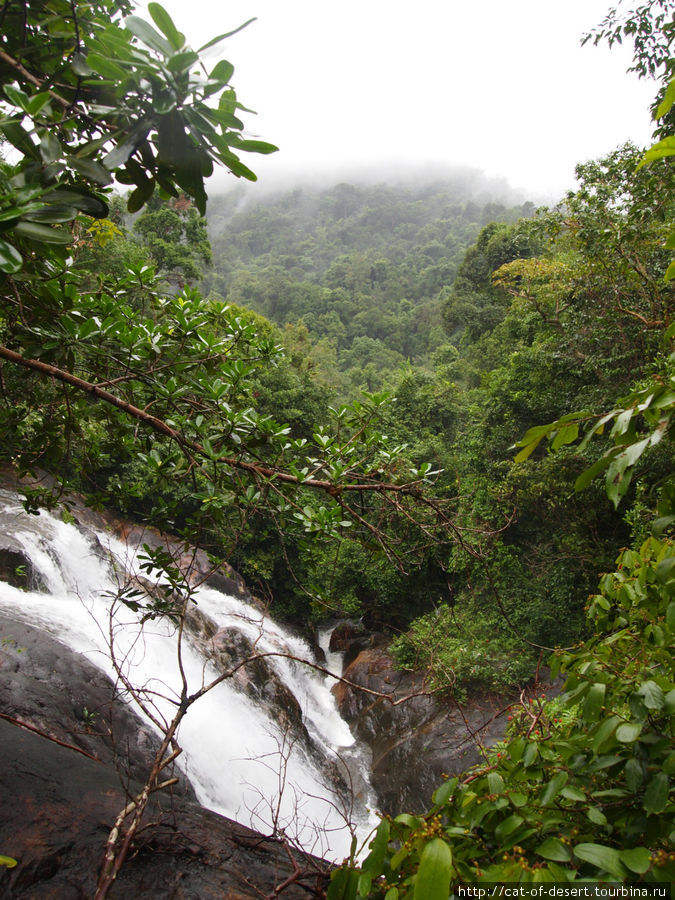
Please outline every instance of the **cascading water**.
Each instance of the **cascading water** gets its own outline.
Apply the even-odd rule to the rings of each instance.
[[[274,673],[298,703],[306,733],[281,728],[269,703],[255,701],[228,678],[193,704],[181,723],[178,738],[184,753],[180,760],[202,805],[266,833],[275,828],[307,849],[326,858],[339,859],[348,853],[352,835],[346,819],[363,839],[377,821],[370,809],[375,802],[367,777],[368,758],[340,716],[330,689],[332,680],[297,660],[316,662],[310,646],[240,600],[203,585],[195,594],[198,609],[217,629],[234,630],[259,654],[281,654],[266,658]],[[138,550],[104,534],[88,537],[76,528],[43,511],[38,517],[25,514],[16,496],[0,490],[0,512],[5,528],[29,559],[40,587],[25,591],[0,581],[0,606],[19,619],[46,630],[64,644],[87,657],[118,683],[113,659],[158,720],[171,721],[181,689],[181,667],[191,694],[220,675],[195,638],[183,639],[179,666],[175,625],[161,618],[139,624],[139,614],[116,601],[122,586],[138,576]],[[351,787],[351,797],[334,784],[336,769]]]
[[[332,625],[318,628],[317,641],[318,645],[323,652],[326,660],[326,669],[331,673],[337,676],[341,676],[344,668],[344,657],[345,655],[343,651],[334,651],[330,649],[331,637],[336,626]]]

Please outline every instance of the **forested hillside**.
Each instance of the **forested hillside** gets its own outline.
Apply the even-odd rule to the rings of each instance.
[[[453,505],[455,520],[471,537],[472,553],[427,547],[405,575],[371,549],[346,545],[338,551],[285,534],[282,547],[262,521],[242,534],[233,558],[251,580],[272,583],[276,606],[296,621],[338,612],[364,616],[370,626],[406,629],[412,618],[431,609],[395,647],[402,665],[434,664],[438,678],[457,684],[507,685],[529,677],[539,652],[521,638],[546,647],[571,643],[584,633],[584,606],[600,569],[611,567],[618,546],[644,534],[649,518],[648,498],[669,469],[669,451],[654,452],[624,504],[630,513],[617,513],[599,484],[578,495],[571,488],[577,475],[597,458],[597,448],[562,448],[553,456],[539,449],[524,460],[511,448],[529,428],[576,410],[610,408],[616,396],[653,369],[671,313],[671,293],[663,278],[670,256],[664,245],[671,210],[672,176],[667,166],[636,169],[642,152],[628,145],[598,161],[578,167],[579,187],[553,209],[478,204],[462,198],[476,183],[365,187],[343,184],[322,191],[298,190],[245,204],[237,193],[217,199],[212,220],[213,274],[206,275],[204,288],[237,305],[263,314],[282,328],[277,334],[291,359],[256,388],[258,403],[276,418],[290,423],[295,437],[312,439],[307,423],[321,421],[327,404],[363,400],[362,390],[378,388],[391,396],[380,412],[381,428],[415,465],[431,464],[436,473],[432,493]],[[295,577],[289,582],[282,574],[290,561]]]
[[[452,283],[464,253],[484,225],[492,221],[512,221],[533,211],[531,202],[508,207],[494,199],[505,192],[468,169],[435,183],[366,186],[346,183],[323,189],[300,189],[257,199],[254,193],[237,191],[213,199],[208,211],[214,268],[203,286],[226,296],[231,302],[254,309],[284,329],[286,345],[308,351],[319,368],[330,371],[332,382],[346,396],[360,389],[377,390],[390,386],[393,373],[406,363],[423,364],[445,339],[439,317],[443,291]]]

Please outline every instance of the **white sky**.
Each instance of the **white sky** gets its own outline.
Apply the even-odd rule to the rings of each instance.
[[[580,36],[604,18],[611,0],[346,0],[164,0],[164,5],[194,47],[256,15],[258,20],[220,46],[218,58],[227,57],[236,67],[232,81],[240,100],[259,114],[245,118],[249,134],[279,145],[280,152],[271,157],[244,155],[264,185],[287,173],[324,173],[337,179],[354,167],[373,169],[374,177],[396,164],[423,175],[431,166],[465,164],[508,179],[512,186],[539,195],[555,196],[574,183],[574,164],[607,152],[629,138],[642,145],[650,140],[649,104],[655,93],[655,84],[624,73],[630,62],[629,48],[580,47]]]

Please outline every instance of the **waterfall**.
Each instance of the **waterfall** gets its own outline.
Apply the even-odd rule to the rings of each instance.
[[[283,716],[262,690],[245,691],[235,679],[225,680],[194,703],[179,727],[178,740],[184,751],[180,761],[202,805],[263,832],[280,831],[311,852],[337,861],[348,854],[352,836],[347,819],[362,840],[378,821],[371,809],[376,802],[368,780],[369,753],[360,746],[339,714],[330,688],[334,680],[298,661],[317,662],[310,646],[247,603],[205,585],[196,591],[195,598],[200,617],[210,623],[211,632],[234,634],[260,654],[281,654],[265,659],[283,691],[289,691],[302,714],[302,724],[293,731],[279,723]],[[22,621],[40,628],[88,659],[119,683],[113,659],[159,720],[170,721],[181,689],[181,667],[191,694],[220,674],[199,638],[186,628],[179,668],[176,626],[164,618],[139,623],[139,614],[117,601],[121,585],[139,581],[139,549],[103,533],[88,534],[44,511],[39,516],[27,515],[16,496],[0,490],[0,517],[4,531],[31,561],[35,584],[23,590],[0,581],[0,607]],[[161,574],[143,572],[142,579],[161,584]],[[336,781],[351,785],[350,795]],[[152,725],[150,719],[135,705],[136,711]]]

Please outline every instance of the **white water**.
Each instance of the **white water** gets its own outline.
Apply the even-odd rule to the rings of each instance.
[[[368,807],[374,802],[365,771],[367,759],[338,712],[330,687],[334,681],[286,656],[269,658],[281,679],[300,704],[306,728],[327,759],[338,760],[355,792],[350,808],[329,784],[311,749],[284,735],[267,708],[256,703],[226,680],[194,703],[179,728],[178,739],[184,753],[181,760],[202,805],[264,832],[281,831],[311,852],[336,860],[348,853],[352,835],[345,821],[350,819],[362,839],[378,821]],[[78,529],[44,512],[38,517],[26,515],[15,496],[0,491],[0,507],[6,531],[22,545],[47,591],[22,591],[0,581],[0,606],[24,621],[42,628],[71,648],[82,653],[117,682],[110,652],[159,720],[171,721],[181,688],[175,628],[162,620],[138,624],[139,615],[113,600],[121,585],[139,568],[135,549],[100,533],[97,538],[109,553],[88,540]],[[278,652],[315,662],[310,646],[249,606],[212,588],[202,587],[196,595],[199,609],[218,625],[240,630],[261,653]],[[188,641],[182,641],[182,664],[191,694],[219,674]]]
[[[318,628],[317,641],[320,648],[324,653],[326,661],[326,667],[329,672],[337,676],[342,676],[344,667],[344,652],[340,651],[332,651],[330,648],[330,642],[335,626],[331,626]]]

